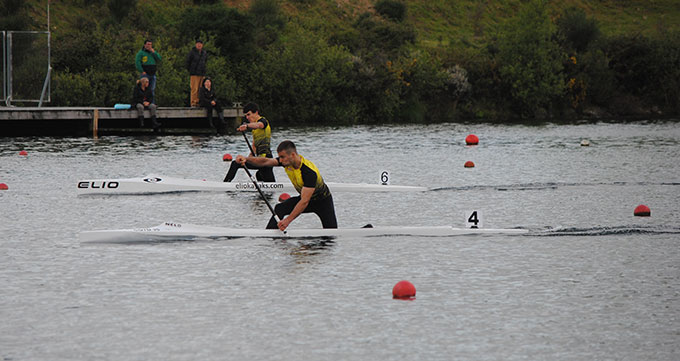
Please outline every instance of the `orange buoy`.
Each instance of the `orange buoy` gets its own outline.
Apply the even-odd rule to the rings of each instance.
[[[469,134],[465,139],[467,145],[477,145],[479,141],[479,138],[475,135],[473,134]]]
[[[393,299],[411,299],[415,298],[416,292],[415,286],[410,282],[406,280],[402,280],[397,283],[393,288]]]
[[[0,190],[8,190],[8,185],[4,183],[0,183]]]
[[[464,167],[468,168],[472,168],[476,166],[475,165],[474,162],[470,161],[466,161],[464,165]]]
[[[223,155],[223,161],[232,161],[233,159],[231,155],[232,154],[227,153]]]
[[[285,201],[291,197],[288,193],[282,193],[279,197],[278,199],[280,203],[281,202]]]
[[[648,206],[644,205],[639,205],[635,208],[634,212],[634,216],[650,216],[651,214],[650,208]]]
[[[23,156],[27,156],[28,154],[28,152],[24,150],[21,150],[19,153],[19,155]]]

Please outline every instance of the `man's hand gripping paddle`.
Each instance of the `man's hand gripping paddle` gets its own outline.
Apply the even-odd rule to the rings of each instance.
[[[257,182],[253,177],[246,164],[243,164],[243,168],[259,193],[261,197],[271,212],[278,224],[281,220],[275,212],[274,209],[266,198],[264,194],[259,186]],[[242,134],[247,144],[249,149],[255,154],[255,150],[252,148],[250,143],[244,131],[243,130]],[[284,230],[283,233],[287,233]]]

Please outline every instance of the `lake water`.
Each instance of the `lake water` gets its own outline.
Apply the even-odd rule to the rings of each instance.
[[[389,171],[391,184],[429,186],[440,190],[414,194],[333,193],[340,227],[372,225],[464,225],[466,212],[479,210],[485,228],[527,228],[529,235],[505,236],[340,238],[333,241],[242,239],[122,245],[80,243],[78,235],[83,230],[147,227],[170,221],[209,225],[264,228],[270,212],[256,194],[198,193],[133,196],[75,196],[78,179],[139,177],[152,174],[221,181],[228,167],[221,155],[244,153],[246,146],[242,136],[199,137],[0,138],[0,182],[10,186],[0,196],[0,360],[452,360],[679,360],[680,354],[680,128],[676,121],[523,125],[458,124],[274,129],[273,144],[289,138],[297,143],[299,152],[316,164],[327,181],[378,183],[382,171]],[[418,291],[415,301],[392,300],[391,289],[402,278],[411,281]],[[315,215],[302,215],[291,227],[321,227]],[[633,217],[633,209],[641,203],[651,207],[651,217]],[[472,132],[480,137],[479,146],[466,146],[463,139]],[[286,181],[282,168],[274,170],[278,180]],[[477,164],[473,169],[462,167],[467,159]],[[579,146],[582,139],[589,139],[590,147]],[[244,172],[236,180],[248,180]],[[24,148],[29,156],[17,155]]]

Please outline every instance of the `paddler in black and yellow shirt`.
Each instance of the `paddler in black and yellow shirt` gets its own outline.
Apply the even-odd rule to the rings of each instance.
[[[250,155],[258,157],[272,158],[272,154],[270,146],[271,142],[271,127],[267,119],[259,114],[259,106],[255,103],[249,103],[244,106],[243,111],[247,122],[238,127],[236,131],[241,131],[252,130],[253,139],[252,144],[253,149],[250,150]],[[258,169],[256,176],[257,180],[263,182],[276,182],[272,167],[270,166],[258,166],[249,161],[246,165],[249,169]],[[237,162],[232,162],[223,182],[231,182],[234,178],[238,169],[243,166]]]
[[[337,221],[332,196],[318,169],[313,163],[297,153],[296,147],[292,141],[287,140],[280,143],[277,149],[278,157],[274,159],[261,157],[245,157],[237,155],[235,162],[241,164],[250,163],[260,166],[283,166],[291,182],[300,195],[290,198],[275,206],[275,212],[281,220],[277,223],[276,219],[272,216],[266,228],[271,229],[279,229],[283,231],[302,213],[314,213],[320,218],[323,228],[337,228]]]

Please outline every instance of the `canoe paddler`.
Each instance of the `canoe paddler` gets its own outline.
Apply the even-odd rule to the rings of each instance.
[[[250,130],[253,138],[252,145],[253,149],[250,149],[250,155],[261,157],[272,158],[272,154],[270,146],[271,140],[271,128],[270,124],[266,118],[260,115],[259,106],[255,103],[248,103],[243,107],[244,116],[247,121],[235,130],[242,132]],[[276,182],[272,167],[260,167],[249,161],[247,165],[243,165],[233,161],[224,179],[224,182],[231,182],[234,178],[239,168],[246,166],[250,169],[259,169],[256,173],[256,180],[263,182]]]
[[[296,146],[292,141],[287,140],[280,143],[277,148],[278,158],[270,158],[238,155],[234,161],[242,165],[247,162],[259,166],[282,166],[294,187],[301,195],[290,198],[275,206],[275,212],[281,220],[277,223],[276,219],[272,216],[266,228],[285,230],[300,214],[313,212],[320,218],[323,228],[337,228],[337,221],[332,196],[318,169],[313,163],[297,153]]]

